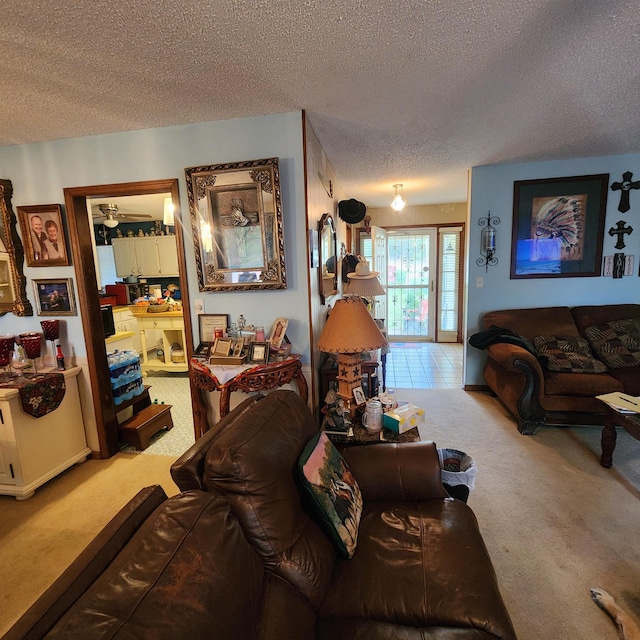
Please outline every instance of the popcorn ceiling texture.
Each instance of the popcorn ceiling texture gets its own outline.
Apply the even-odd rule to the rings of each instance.
[[[519,0],[390,2],[386,0],[206,0],[196,3],[183,0],[102,0],[53,3],[42,0],[5,0],[0,45],[1,73],[0,141],[2,145],[283,112],[304,109],[346,193],[373,206],[387,206],[394,181],[432,190],[422,203],[465,201],[467,168],[483,164],[640,152],[640,122],[636,113],[640,90],[636,75],[640,51],[638,4],[623,0],[560,2],[553,0]]]

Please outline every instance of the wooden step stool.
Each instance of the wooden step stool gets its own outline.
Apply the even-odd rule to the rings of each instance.
[[[160,404],[150,404],[118,426],[119,439],[134,446],[139,451],[146,449],[149,445],[150,437],[163,428],[169,430],[173,428],[172,416],[170,412],[172,405]]]

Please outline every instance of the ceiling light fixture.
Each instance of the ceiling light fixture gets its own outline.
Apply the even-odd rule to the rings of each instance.
[[[113,217],[113,214],[109,213],[108,213],[103,223],[106,227],[110,228],[114,228],[119,225],[119,221]]]
[[[402,189],[403,185],[401,184],[394,184],[393,187],[395,190],[395,195],[391,203],[391,208],[398,213],[403,211],[407,203],[405,198],[404,198]]]

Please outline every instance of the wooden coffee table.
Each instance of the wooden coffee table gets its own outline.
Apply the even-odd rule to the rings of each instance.
[[[605,425],[602,432],[601,439],[601,443],[602,453],[600,462],[603,467],[608,468],[612,467],[612,457],[616,444],[617,436],[615,426],[622,426],[633,438],[640,441],[640,414],[629,414],[619,412],[609,405],[605,406]]]

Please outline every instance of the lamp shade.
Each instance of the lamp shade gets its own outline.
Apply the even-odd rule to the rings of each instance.
[[[373,276],[375,277],[363,279],[351,279],[345,292],[350,295],[354,295],[366,297],[376,296],[385,294],[385,291],[377,276]]]
[[[318,343],[318,350],[328,353],[341,354],[360,353],[377,349],[388,343],[359,297],[347,297],[337,301],[330,313]]]
[[[110,213],[105,219],[103,222],[104,225],[109,228],[114,228],[118,226],[119,222],[118,220],[114,218]]]

